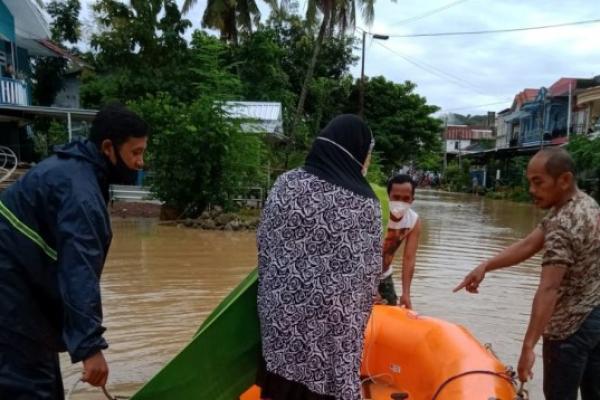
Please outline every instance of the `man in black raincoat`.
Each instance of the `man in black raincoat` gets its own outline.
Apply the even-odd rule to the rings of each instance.
[[[63,399],[64,393],[58,357],[59,352],[68,351],[73,363],[83,362],[83,380],[94,386],[105,386],[108,375],[108,367],[102,353],[108,346],[103,337],[102,310],[99,281],[112,236],[107,206],[110,183],[134,183],[138,170],[142,168],[149,127],[138,115],[117,104],[112,104],[101,110],[93,122],[89,140],[71,142],[57,150],[56,154],[40,163],[0,195],[0,399]]]

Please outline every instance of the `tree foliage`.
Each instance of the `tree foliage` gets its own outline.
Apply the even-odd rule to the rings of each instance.
[[[578,179],[580,187],[589,192],[597,199],[600,200],[600,138],[591,138],[584,136],[575,136],[569,143],[567,148],[573,157],[578,175]]]
[[[93,35],[90,43],[93,51],[92,62],[95,72],[84,76],[81,97],[85,107],[96,107],[113,100],[127,101],[142,98],[148,94],[167,92],[184,101],[192,101],[196,95],[189,87],[191,60],[183,34],[191,25],[190,21],[183,19],[175,1],[171,0],[133,1],[129,5],[115,0],[100,0],[94,3],[93,9],[99,25],[99,32]]]
[[[381,152],[381,163],[385,170],[392,170],[413,161],[422,160],[435,154],[439,154],[441,150],[441,121],[431,116],[438,108],[428,104],[425,98],[415,93],[416,85],[408,81],[401,84],[395,83],[380,76],[369,79],[365,89],[365,117],[374,135],[376,142],[376,150]],[[356,104],[355,100],[358,96],[358,87],[356,84],[351,101],[350,108]]]
[[[36,57],[33,61],[33,70],[32,79],[33,83],[32,94],[34,104],[45,106],[52,105],[57,94],[63,87],[63,76],[67,68],[68,63],[67,60],[61,57]],[[75,44],[80,38],[80,30],[81,24],[79,20],[79,14],[81,9],[80,0],[56,0],[48,3],[46,10],[52,19],[51,28],[52,40],[60,46],[67,44]]]
[[[190,104],[183,103],[167,95],[152,96],[130,103],[131,108],[138,112],[149,123],[153,130],[149,143],[147,161],[152,171],[151,186],[157,197],[168,205],[178,210],[180,217],[197,216],[210,204],[218,204],[227,205],[231,203],[231,196],[241,192],[261,175],[260,167],[263,148],[259,138],[242,133],[232,121],[227,119],[219,104],[209,97],[202,97]]]
[[[352,36],[344,34],[337,21],[326,27],[336,27],[322,44],[322,51],[318,52],[313,76],[306,90],[306,105],[302,119],[292,134],[294,114],[306,79],[306,72],[318,41],[315,35],[316,25],[279,7],[265,24],[253,24],[253,34],[240,35],[237,43],[221,40],[202,31],[193,32],[188,42],[184,36],[191,23],[182,16],[175,0],[129,1],[97,0],[93,6],[99,30],[91,39],[91,52],[87,57],[94,70],[85,73],[81,96],[86,107],[99,107],[111,100],[127,102],[148,120],[153,131],[149,152],[149,165],[153,175],[151,184],[161,200],[190,215],[200,212],[208,203],[227,204],[231,197],[255,185],[264,186],[285,170],[302,164],[313,138],[335,116],[344,112],[356,113],[358,108],[358,87],[348,70],[357,60],[353,53],[355,42]],[[429,116],[438,109],[427,105],[425,99],[414,93],[415,86],[410,83],[397,84],[381,78],[375,78],[367,83],[366,116],[378,143],[368,177],[375,182],[383,182],[391,169],[407,161],[422,160],[429,163],[439,148],[439,122]],[[231,120],[223,111],[222,102],[229,100],[274,101],[283,103],[284,140],[274,140],[241,133],[237,122]]]

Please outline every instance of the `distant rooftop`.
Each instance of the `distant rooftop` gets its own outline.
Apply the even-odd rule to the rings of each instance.
[[[230,118],[243,121],[241,125],[243,131],[249,133],[266,133],[281,136],[283,135],[283,111],[282,104],[278,102],[233,101],[227,101],[223,106],[223,110],[227,113]]]

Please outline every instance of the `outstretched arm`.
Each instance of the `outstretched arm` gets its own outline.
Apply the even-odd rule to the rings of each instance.
[[[533,256],[543,248],[544,242],[544,232],[538,227],[531,232],[528,236],[508,247],[494,257],[482,263],[468,274],[463,280],[454,290],[454,293],[464,288],[471,293],[478,293],[478,286],[484,278],[486,273],[490,271],[515,265]]]

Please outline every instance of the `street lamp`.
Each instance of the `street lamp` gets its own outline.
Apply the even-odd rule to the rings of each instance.
[[[362,48],[361,71],[360,89],[359,102],[359,114],[362,118],[364,115],[364,102],[365,80],[364,68],[365,66],[365,45],[367,32],[363,29],[362,42]],[[369,33],[373,39],[380,40],[389,40],[389,35],[374,34]]]

